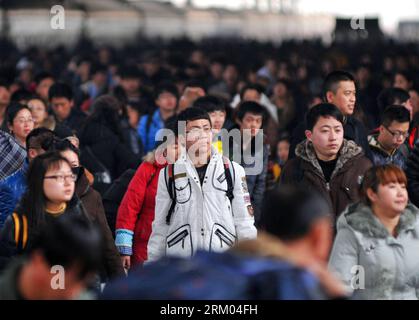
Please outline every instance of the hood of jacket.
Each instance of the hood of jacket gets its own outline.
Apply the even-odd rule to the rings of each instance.
[[[338,159],[334,170],[331,177],[335,176],[336,173],[349,161],[355,157],[363,154],[362,147],[358,146],[354,141],[344,139],[342,146],[339,152]],[[318,161],[312,142],[307,139],[299,143],[296,147],[295,154],[304,160],[310,163],[323,175],[323,171]]]
[[[338,230],[349,227],[367,236],[375,238],[386,238],[390,236],[389,232],[373,213],[371,207],[359,202],[348,206],[339,218],[337,224],[337,228]],[[399,223],[396,229],[398,235],[406,231],[416,229],[417,225],[417,217],[419,213],[419,209],[409,202],[407,206],[400,217]]]

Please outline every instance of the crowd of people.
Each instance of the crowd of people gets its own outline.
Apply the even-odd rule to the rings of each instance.
[[[419,299],[419,287],[419,204],[419,72],[418,48],[383,42],[380,46],[335,44],[327,46],[316,41],[284,42],[280,46],[235,40],[211,39],[196,44],[183,39],[165,43],[145,40],[139,45],[116,49],[83,43],[72,50],[31,48],[23,52],[6,43],[1,44],[0,96],[0,299],[122,299],[178,298],[189,299],[321,299],[340,298],[379,299]],[[51,289],[51,268],[58,265],[65,268],[66,289]]]

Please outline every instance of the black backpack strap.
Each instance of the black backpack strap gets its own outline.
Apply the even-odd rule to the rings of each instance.
[[[227,189],[226,194],[230,201],[231,202],[233,201],[234,197],[234,186],[232,177],[230,169],[230,165],[232,166],[231,162],[225,157],[223,157],[223,162],[226,180],[227,182]]]
[[[174,164],[170,164],[165,168],[167,168],[168,174],[168,180],[167,189],[170,197],[172,201],[167,215],[166,218],[166,225],[170,225],[171,216],[172,216],[176,203],[176,189],[174,183]]]

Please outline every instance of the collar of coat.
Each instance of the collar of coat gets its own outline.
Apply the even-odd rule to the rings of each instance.
[[[378,134],[372,134],[374,135],[369,135],[368,138],[369,145],[371,149],[380,153],[387,157],[395,155],[398,149],[395,149],[390,153],[383,149],[381,145],[378,140]]]
[[[186,149],[183,149],[179,158],[175,163],[181,163],[185,164],[187,163],[194,167],[193,162],[190,158],[188,154]],[[209,160],[207,164],[209,164],[213,158],[214,159],[216,160],[219,157],[223,157],[213,145],[211,145],[211,154]]]
[[[341,216],[338,220],[337,227],[338,230],[347,226],[348,225],[355,230],[358,231],[367,236],[375,238],[386,238],[391,236],[389,232],[373,213],[370,207],[360,202],[348,206]],[[416,229],[417,219],[417,215],[419,214],[419,210],[413,204],[409,203],[401,215],[396,229],[397,235],[407,231]]]
[[[338,159],[334,170],[331,176],[332,179],[343,167],[346,163],[355,157],[363,153],[362,148],[352,141],[344,139],[343,143],[338,155]],[[295,153],[297,156],[308,162],[312,164],[317,171],[323,176],[323,171],[318,161],[312,142],[307,139],[297,145]]]

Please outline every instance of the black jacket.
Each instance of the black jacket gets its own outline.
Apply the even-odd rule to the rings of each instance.
[[[112,184],[103,196],[103,203],[108,223],[113,235],[115,236],[115,231],[116,219],[119,206],[127,190],[128,186],[136,171],[132,169],[128,169],[116,180]]]
[[[6,220],[3,228],[0,233],[0,241],[2,244],[3,251],[8,250],[10,257],[20,253],[16,248],[15,235],[15,223],[11,214]],[[87,215],[83,206],[80,200],[75,196],[69,202],[65,211],[62,215],[55,217],[45,212],[46,222],[51,221],[50,219],[60,219],[60,217],[64,215],[83,216],[87,221],[91,221]],[[32,239],[35,238],[38,230],[28,230],[28,239],[26,245],[23,249],[23,253],[24,252],[30,249],[32,244]],[[19,204],[14,211],[18,214],[23,215],[28,215],[24,208]]]
[[[352,140],[362,148],[366,157],[372,161],[373,159],[369,145],[367,137],[367,133],[363,124],[359,121],[353,117],[347,117],[344,126],[344,138],[347,140]],[[305,134],[306,126],[306,122],[301,122],[295,129],[292,134],[290,147],[289,154],[289,159],[295,158],[295,149],[297,145],[301,142],[306,139]]]
[[[97,225],[101,231],[104,241],[104,256],[103,267],[101,271],[102,277],[111,278],[123,275],[124,273],[119,253],[115,245],[114,240],[107,221],[100,194],[90,186],[89,182],[83,171],[79,176],[76,185],[76,193],[82,203],[87,215],[92,222]]]
[[[80,133],[81,156],[80,160],[83,166],[95,175],[106,170],[110,173],[111,181],[117,178],[126,170],[130,168],[136,169],[140,163],[140,159],[131,152],[116,134],[104,125],[96,122],[92,122],[85,126]],[[102,194],[107,190],[99,187],[97,187],[95,183],[94,188]]]
[[[73,107],[68,118],[63,121],[59,121],[56,117],[57,124],[68,127],[69,128],[74,132],[78,132],[78,131],[86,118],[86,116],[84,113]]]
[[[408,183],[408,192],[410,201],[416,206],[419,206],[419,143],[416,143],[414,147],[411,152],[406,165],[406,172]]]

